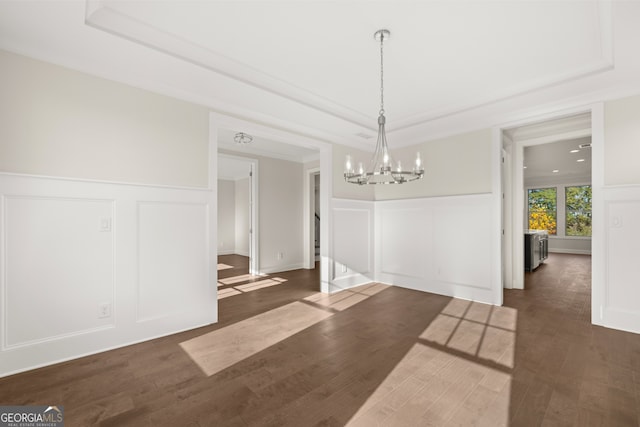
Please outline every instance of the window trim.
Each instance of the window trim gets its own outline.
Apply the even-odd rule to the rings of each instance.
[[[553,240],[557,239],[576,240],[591,240],[593,236],[566,236],[566,187],[591,186],[593,192],[593,186],[592,182],[578,181],[577,182],[557,183],[543,183],[535,185],[525,186],[524,201],[525,222],[527,229],[529,222],[529,204],[528,191],[530,190],[550,188],[556,188],[556,234],[554,235],[549,234],[548,237]],[[593,199],[592,201],[592,214],[593,212]],[[560,203],[560,196],[562,199],[562,203]]]
[[[592,235],[586,236],[573,236],[567,235],[567,205],[566,198],[567,188],[572,187],[585,187],[587,186],[591,188],[591,191],[593,191],[593,187],[590,183],[588,184],[563,184],[562,186],[564,190],[564,208],[563,206],[564,214],[564,224],[563,233],[565,238],[570,239],[575,239],[580,240],[587,239],[591,239]],[[593,215],[593,200],[591,199],[591,215]],[[592,219],[592,228],[593,226],[593,217]],[[593,199],[593,194],[592,195],[592,199]]]
[[[531,213],[529,209],[529,198],[531,190],[538,190],[555,189],[556,193],[555,200],[556,204],[555,211],[556,233],[552,234],[548,232],[548,237],[554,237],[558,236],[559,223],[558,194],[558,186],[554,185],[548,185],[544,186],[538,186],[534,187],[526,188],[526,214],[527,228],[529,227],[530,215]]]

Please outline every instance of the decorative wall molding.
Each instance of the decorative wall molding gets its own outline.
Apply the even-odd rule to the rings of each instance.
[[[97,319],[98,303],[103,302],[113,305],[114,297],[114,265],[115,247],[111,231],[114,205],[114,200],[86,197],[53,197],[13,194],[1,196],[2,213],[0,217],[2,232],[2,276],[0,280],[0,292],[2,296],[2,335],[1,350],[12,349],[89,333],[114,327],[114,318]],[[103,260],[105,268],[95,269],[88,265],[94,256]],[[86,291],[88,287],[94,287],[94,292],[98,295],[95,299]],[[75,302],[81,302],[77,310],[68,310]],[[108,225],[108,230],[101,232],[102,220]],[[71,267],[75,267],[73,273],[66,270]]]
[[[601,309],[602,324],[605,326],[637,333],[640,333],[640,289],[637,285],[637,261],[640,257],[640,230],[635,223],[640,216],[640,186],[636,185],[629,186],[607,186],[603,188],[605,218],[604,223],[605,235],[603,241],[605,245],[604,252],[605,256],[604,269],[604,292]]]
[[[376,221],[376,280],[388,284],[493,304],[495,287],[502,284],[492,282],[493,246],[491,227],[493,211],[493,198],[491,194],[443,197],[375,202]]]
[[[96,184],[105,184],[123,186],[129,186],[139,188],[154,188],[172,190],[202,191],[206,192],[210,192],[211,190],[210,186],[206,187],[192,187],[157,184],[151,184],[130,182],[126,182],[110,180],[102,180],[82,178],[57,176],[40,175],[4,172],[0,171],[0,178],[4,176],[11,177],[18,177],[40,179],[44,179],[52,181],[61,181]]]
[[[215,222],[208,206],[216,202],[212,191],[115,184],[7,174],[0,174],[0,305],[2,312],[0,319],[0,377],[14,373],[210,324],[217,320],[215,268],[211,271],[209,259],[213,236],[209,225]],[[183,288],[181,303],[189,305],[172,316],[137,322],[137,246],[140,222],[137,211],[139,206],[160,206],[162,210],[174,206],[196,213],[200,221],[192,221],[189,215],[174,216],[171,211],[158,219],[155,211],[151,212],[150,225],[169,234],[160,238],[177,244],[179,249],[189,248],[187,256],[198,258],[194,264],[180,262],[175,271],[195,269],[198,283]],[[52,311],[57,315],[52,322],[42,323],[36,311],[24,313],[34,318],[34,327],[29,327],[29,317],[16,318],[12,313],[15,303],[36,294],[42,305],[52,298],[64,307]],[[159,278],[158,289],[166,288],[176,284],[169,278]],[[110,303],[106,317],[98,317],[101,303]],[[194,246],[184,243],[197,234],[200,244]],[[51,266],[41,264],[46,258],[51,258]],[[166,247],[159,250],[161,254],[172,249]],[[37,268],[29,263],[41,261]],[[144,238],[153,230],[148,228]],[[16,328],[15,321],[21,322]]]
[[[352,287],[371,282],[374,278],[374,243],[373,239],[374,233],[374,202],[339,199],[332,199],[333,237],[332,241],[331,286],[330,292],[335,292]]]
[[[137,297],[136,322],[144,322],[177,316],[199,305],[198,295],[203,291],[199,288],[208,284],[207,272],[211,255],[207,239],[208,232],[209,204],[205,203],[157,201],[137,201],[137,261],[136,265],[137,275]]]

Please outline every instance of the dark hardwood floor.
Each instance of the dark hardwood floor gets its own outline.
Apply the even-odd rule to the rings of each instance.
[[[401,288],[371,285],[330,296],[319,295],[318,270],[300,270],[241,280],[247,272],[246,257],[220,256],[219,263],[232,267],[219,270],[219,290],[229,295],[219,301],[219,323],[202,328],[0,379],[0,405],[64,404],[66,426],[264,426],[479,425],[492,426],[567,425],[638,426],[640,422],[640,336],[590,325],[590,256],[552,254],[534,273],[527,273],[525,291],[505,291],[505,307],[495,307]],[[229,343],[227,351],[220,353],[219,342]],[[261,346],[242,340],[251,335]]]

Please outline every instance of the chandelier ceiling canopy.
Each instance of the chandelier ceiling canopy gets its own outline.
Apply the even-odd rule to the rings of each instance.
[[[238,144],[242,145],[251,143],[253,141],[253,137],[252,136],[242,132],[239,132],[235,134],[234,141]]]

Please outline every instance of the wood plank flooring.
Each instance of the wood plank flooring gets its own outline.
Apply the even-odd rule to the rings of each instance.
[[[628,426],[640,426],[640,336],[590,325],[590,256],[554,254],[534,273],[527,273],[525,291],[505,291],[505,306],[496,307],[374,283],[331,296],[319,294],[317,270],[296,270],[267,277],[239,278],[247,273],[246,257],[220,256],[219,291],[229,295],[220,300],[218,324],[0,379],[0,405],[49,404],[64,405],[66,426],[368,426],[379,425],[402,426],[540,426]]]

